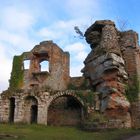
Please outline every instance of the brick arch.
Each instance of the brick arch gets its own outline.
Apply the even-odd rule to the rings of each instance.
[[[75,91],[60,91],[55,94],[51,96],[48,102],[47,115],[47,124],[50,125],[62,125],[75,126],[79,125],[82,119],[83,119],[84,111],[84,103],[81,99],[80,97],[76,96],[76,95]]]
[[[38,103],[38,98],[37,100],[36,96],[30,95],[28,95],[24,97],[24,101],[31,99],[31,98],[36,100]]]
[[[27,92],[27,93],[24,94],[19,97],[23,100],[24,103],[25,101],[28,97],[32,97],[36,99],[38,103],[39,99],[39,97],[33,94]]]
[[[52,101],[60,97],[65,96],[70,96],[77,100],[83,107],[84,105],[84,103],[82,99],[76,95],[74,95],[76,94],[70,91],[66,91],[64,92],[59,92],[52,96],[51,96],[49,101],[48,102],[48,107],[49,107]]]

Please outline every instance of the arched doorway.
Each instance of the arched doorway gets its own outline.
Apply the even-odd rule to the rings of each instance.
[[[10,100],[9,111],[9,121],[10,123],[14,122],[14,118],[15,110],[15,99],[16,98],[12,97],[8,100]]]
[[[69,95],[62,95],[64,96],[60,96],[53,100],[50,105],[48,109],[48,119],[47,124],[50,125],[57,125],[61,126],[65,125],[66,126],[75,126],[79,124],[81,122],[83,110],[82,104],[74,97]]]
[[[24,122],[31,123],[37,123],[38,109],[38,103],[37,99],[33,96],[27,96],[25,99],[25,109],[24,118]]]

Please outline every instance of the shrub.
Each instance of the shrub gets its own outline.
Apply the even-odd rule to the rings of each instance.
[[[138,100],[138,96],[139,92],[140,84],[137,76],[135,76],[131,78],[131,84],[128,84],[126,87],[126,95],[127,99],[131,102],[134,102]]]

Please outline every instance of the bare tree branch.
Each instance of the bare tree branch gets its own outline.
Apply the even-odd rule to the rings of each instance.
[[[74,29],[77,34],[79,34],[80,38],[84,38],[84,34],[83,33],[79,28],[78,26],[75,26]]]

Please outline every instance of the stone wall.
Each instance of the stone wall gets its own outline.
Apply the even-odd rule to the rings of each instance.
[[[140,101],[136,102],[133,102],[131,106],[132,122],[132,127],[136,128],[140,128]]]
[[[140,51],[138,43],[138,34],[135,32],[131,30],[126,32],[121,32],[120,35],[121,39],[120,37],[120,44],[122,55],[125,61],[125,68],[129,76],[129,77],[133,77],[137,75],[139,78],[140,74]]]
[[[67,89],[67,85],[68,85],[70,77],[69,74],[69,53],[67,52],[65,52],[61,49],[55,44],[51,41],[44,41],[34,47],[30,52],[26,52],[22,54],[23,58],[23,64],[25,60],[29,60],[30,62],[30,64],[29,69],[24,69],[24,70],[23,84],[22,89],[30,89],[35,87],[42,88],[49,88],[53,90],[63,90]],[[41,65],[39,64],[44,61],[48,62],[49,67],[48,70],[42,71],[41,70]],[[24,64],[23,67],[24,68]]]
[[[48,114],[49,108],[55,100],[60,98],[61,97],[67,97],[68,99],[71,98],[75,99],[75,102],[81,106],[79,112],[75,107],[75,110],[57,110],[57,112],[55,112],[55,115],[58,113],[62,112],[70,115],[73,111],[73,114],[76,116],[72,118],[74,119],[69,119],[71,118],[70,116],[68,120],[67,118],[67,122],[63,122],[63,124],[75,125],[80,122],[78,118],[77,120],[77,116],[79,119],[81,115],[81,108],[85,107],[84,106],[84,103],[82,99],[76,95],[76,91],[72,90],[63,91],[59,91],[54,93],[48,92],[35,92],[31,90],[30,90],[26,93],[14,93],[10,95],[2,94],[0,97],[0,122],[10,122],[10,99],[13,98],[15,99],[15,105],[13,117],[13,122],[18,123],[26,123],[31,124],[29,123],[46,124],[47,126],[48,118]],[[32,114],[31,110],[33,105],[36,105],[37,107],[37,114]],[[33,118],[37,117],[37,120],[32,120],[32,116],[31,118],[32,115],[37,115],[33,117]],[[51,116],[54,113],[49,112]],[[61,116],[65,117],[64,114],[61,114]],[[53,116],[53,118],[57,116],[54,116]],[[78,116],[79,114],[79,118]]]
[[[9,103],[10,103],[8,99],[6,99],[0,98],[0,121],[3,122],[8,122],[9,118]]]
[[[76,86],[79,87],[83,84],[84,80],[85,80],[84,77],[72,77],[71,76],[70,81],[71,84]]]
[[[68,88],[71,89],[89,89],[89,85],[88,80],[87,81],[84,77],[80,76],[82,77],[71,77],[69,83]]]

